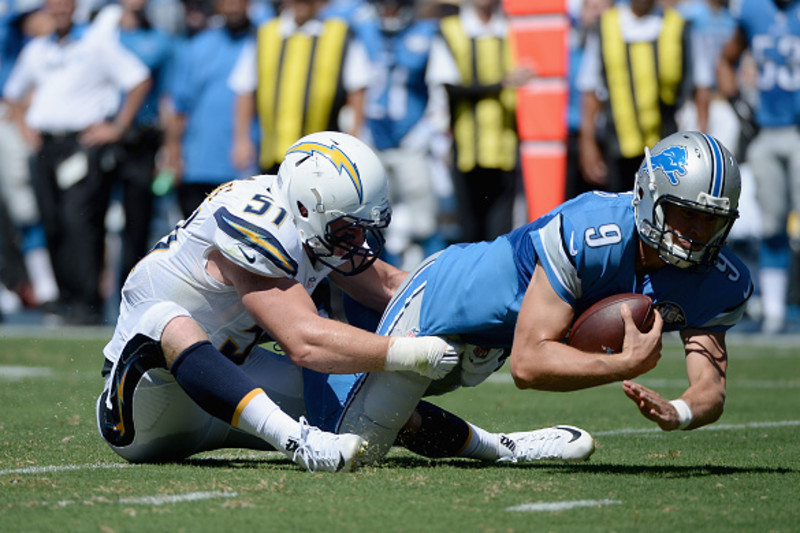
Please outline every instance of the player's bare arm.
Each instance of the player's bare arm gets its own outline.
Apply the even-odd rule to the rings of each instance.
[[[658,424],[661,429],[668,431],[679,429],[694,429],[715,422],[722,414],[726,391],[725,378],[727,366],[727,355],[725,347],[724,333],[698,330],[688,330],[681,333],[686,353],[687,371],[690,384],[686,391],[677,399],[671,402],[655,391],[635,382],[627,381],[623,383],[623,390],[628,397],[636,403],[642,415]]]
[[[737,77],[736,65],[747,47],[747,41],[741,29],[739,27],[730,40],[726,43],[721,52],[716,67],[716,77],[719,90],[726,97],[731,98],[737,94],[739,85]]]
[[[333,373],[348,373],[383,370],[390,341],[388,337],[378,336],[342,323],[319,316],[313,302],[304,287],[294,280],[287,278],[269,278],[252,273],[234,264],[217,251],[209,253],[209,273],[219,272],[222,276],[222,282],[235,287],[244,305],[256,322],[278,342],[296,364],[322,372]]]
[[[728,360],[724,332],[712,332],[696,330],[682,332],[682,338],[686,354],[687,374],[690,385],[681,397],[691,408],[693,416],[692,422],[687,429],[699,427],[715,422],[722,415],[726,394],[726,377]]]
[[[330,279],[357,301],[376,312],[382,312],[408,273],[393,266],[381,260],[377,260],[374,264],[363,272],[354,276],[346,276],[334,271],[329,275]]]
[[[510,358],[512,375],[518,387],[557,391],[577,390],[626,379],[630,379],[652,369],[660,358],[663,321],[657,313],[653,327],[648,333],[641,333],[633,322],[629,310],[623,315],[626,325],[626,336],[622,353],[609,355],[601,353],[590,354],[566,345],[562,341],[567,332],[574,317],[574,309],[557,295],[552,287],[542,266],[538,263],[521,306]]]

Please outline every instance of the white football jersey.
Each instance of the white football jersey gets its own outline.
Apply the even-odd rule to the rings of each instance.
[[[104,350],[105,357],[115,363],[130,339],[139,333],[158,340],[167,322],[176,316],[189,315],[204,328],[213,345],[235,361],[245,357],[252,347],[262,341],[262,331],[244,307],[233,286],[226,285],[212,278],[206,270],[207,256],[215,248],[229,260],[254,273],[273,278],[291,278],[302,284],[310,294],[331,270],[323,264],[313,265],[305,251],[297,229],[290,214],[268,190],[275,176],[262,175],[251,178],[229,182],[218,187],[195,211],[188,219],[179,223],[174,231],[163,238],[131,272],[122,288],[120,314],[113,337]]]

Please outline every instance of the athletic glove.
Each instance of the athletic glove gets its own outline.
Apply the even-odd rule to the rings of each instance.
[[[439,337],[431,336],[421,337],[393,337],[386,356],[385,371],[412,371],[433,380],[441,379],[451,371],[459,362],[459,357],[455,348]]]

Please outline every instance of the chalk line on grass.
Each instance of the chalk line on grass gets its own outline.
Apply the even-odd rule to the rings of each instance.
[[[543,502],[534,502],[522,504],[506,508],[505,511],[510,512],[551,512],[569,510],[577,508],[596,507],[611,505],[618,505],[624,503],[620,500],[602,499],[600,500],[577,500],[565,501]]]
[[[238,496],[238,492],[206,491],[199,491],[182,494],[162,494],[151,496],[120,498],[118,502],[122,504],[130,504],[151,505],[160,506],[158,505],[198,501],[219,498],[234,498]]]
[[[756,422],[741,424],[714,424],[697,429],[694,431],[721,431],[766,428],[789,427],[800,426],[800,420],[787,420],[785,421]],[[661,429],[657,427],[652,427],[648,428],[625,428],[617,430],[592,432],[592,436],[610,436],[632,434],[663,433]]]
[[[83,464],[38,466],[27,467],[15,469],[0,470],[0,476],[16,474],[19,475],[30,475],[62,472],[83,470],[104,469],[116,469],[137,466],[129,463],[96,463],[94,464]]]

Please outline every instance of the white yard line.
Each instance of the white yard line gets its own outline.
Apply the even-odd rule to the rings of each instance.
[[[617,500],[603,499],[601,500],[579,500],[565,501],[543,502],[534,502],[522,504],[506,508],[505,511],[510,512],[551,512],[568,510],[577,508],[592,507],[596,507],[621,504],[624,502]]]
[[[73,500],[60,500],[56,502],[48,502],[46,501],[38,502],[38,505],[49,507],[53,506],[64,507],[81,504],[84,505],[95,505],[99,503],[131,505],[142,505],[159,506],[161,505],[208,500],[216,498],[234,498],[238,496],[238,492],[202,491],[181,494],[162,494],[150,496],[134,497],[121,498],[117,500],[110,499],[106,497],[92,498],[83,501]]]
[[[25,378],[49,377],[53,376],[53,370],[48,367],[36,367],[20,366],[0,365],[0,379],[13,380],[19,380]]]
[[[0,475],[25,475],[64,472],[83,470],[106,469],[115,469],[132,467],[137,465],[126,463],[94,463],[96,464],[72,465],[62,465],[36,466],[14,469],[0,470]]]
[[[57,369],[49,367],[39,367],[15,365],[0,365],[0,380],[11,381],[17,381],[29,378],[37,378],[60,379],[67,375],[71,377],[87,377],[100,378],[100,365],[97,370],[89,371],[81,371]]]
[[[117,502],[123,504],[157,505],[198,501],[219,498],[234,498],[238,496],[238,492],[202,491],[194,492],[180,494],[162,494],[151,496],[120,498]]]
[[[762,422],[757,422],[742,424],[714,424],[700,428],[694,431],[723,431],[766,428],[791,427],[800,426],[800,420],[788,420],[784,421]],[[651,427],[649,428],[625,428],[617,430],[592,432],[592,436],[611,436],[633,434],[664,433],[659,427]]]

